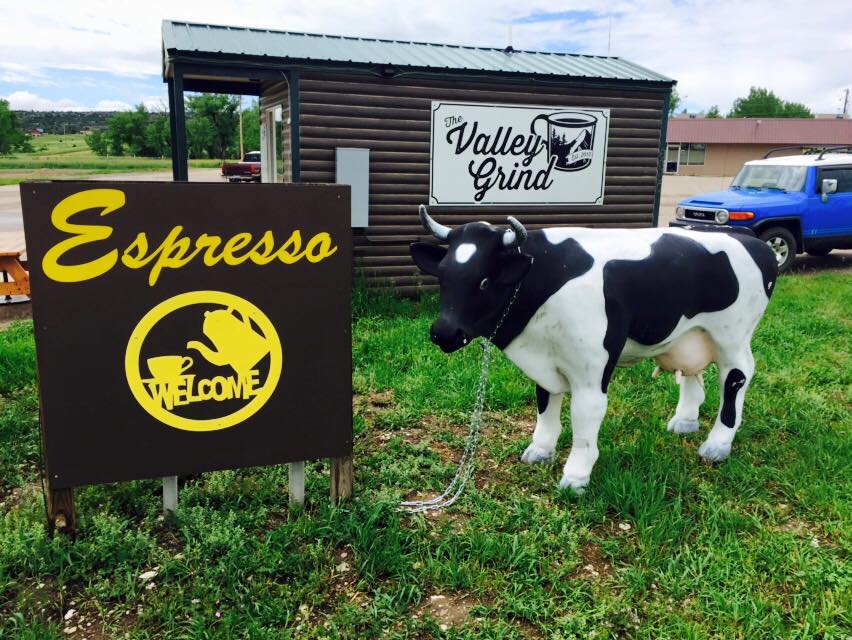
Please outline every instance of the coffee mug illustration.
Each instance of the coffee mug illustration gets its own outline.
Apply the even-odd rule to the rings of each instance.
[[[538,121],[543,119],[547,124],[547,144],[549,158],[555,159],[554,168],[560,171],[576,171],[584,169],[591,164],[594,151],[595,130],[597,122],[597,117],[584,113],[567,111],[547,114],[541,114],[534,118],[530,126],[531,132],[536,133],[535,128]]]
[[[147,359],[147,364],[152,376],[152,380],[162,384],[171,384],[180,382],[181,377],[193,364],[193,360],[190,356],[170,355],[152,357]]]

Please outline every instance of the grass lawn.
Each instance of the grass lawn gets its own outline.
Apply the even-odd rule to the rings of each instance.
[[[212,473],[185,482],[175,518],[162,521],[159,482],[143,481],[78,489],[79,533],[75,540],[46,536],[38,468],[37,409],[30,324],[17,324],[0,337],[0,637],[17,638],[648,638],[849,638],[852,631],[852,278],[848,272],[782,277],[754,342],[758,371],[745,405],[745,419],[730,460],[712,467],[695,453],[719,403],[714,372],[708,372],[708,398],[702,412],[703,433],[680,437],[664,430],[678,397],[671,375],[651,380],[652,362],[615,373],[600,441],[601,457],[583,496],[557,491],[562,465],[529,467],[518,462],[534,424],[534,386],[499,354],[493,369],[475,485],[449,512],[427,517],[396,514],[394,504],[412,491],[437,492],[451,479],[462,446],[479,366],[477,346],[447,357],[428,342],[428,328],[437,307],[433,296],[418,302],[356,296],[354,346],[356,499],[340,508],[329,506],[327,464],[309,465],[306,512],[288,510],[285,466]],[[560,440],[560,457],[567,455],[571,437],[567,429]],[[146,582],[138,577],[151,570],[157,575]]]
[[[125,156],[117,156],[104,157],[98,156],[86,145],[85,136],[77,134],[64,136],[52,134],[31,139],[34,152],[0,156],[0,184],[16,184],[24,180],[35,179],[64,179],[106,173],[166,170],[171,169],[171,160],[167,158],[149,158]],[[215,159],[190,160],[190,168],[218,167],[222,162]]]

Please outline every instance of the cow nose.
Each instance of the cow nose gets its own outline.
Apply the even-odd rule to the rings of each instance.
[[[458,349],[466,345],[470,341],[465,332],[444,318],[439,317],[432,325],[430,334],[431,340],[445,352],[449,353]]]

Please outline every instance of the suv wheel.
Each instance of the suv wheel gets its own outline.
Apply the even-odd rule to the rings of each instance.
[[[783,227],[773,227],[762,231],[758,236],[762,240],[773,250],[778,264],[779,272],[783,272],[789,269],[795,259],[797,251],[797,247],[795,238],[790,231]]]

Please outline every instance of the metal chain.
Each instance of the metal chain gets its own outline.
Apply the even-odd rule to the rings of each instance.
[[[436,497],[428,500],[402,501],[396,511],[411,513],[419,513],[442,509],[450,506],[456,502],[463,492],[472,475],[475,464],[475,456],[480,436],[483,410],[487,387],[487,382],[491,357],[491,342],[505,321],[521,287],[520,282],[516,287],[500,319],[488,339],[481,343],[483,350],[481,369],[476,393],[476,397],[470,420],[469,432],[463,453],[455,475],[443,493]]]

